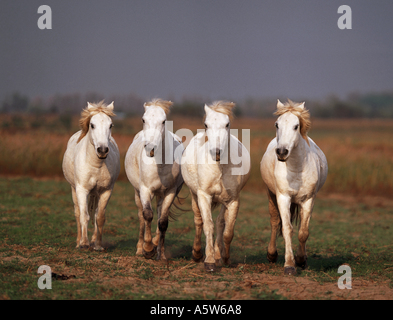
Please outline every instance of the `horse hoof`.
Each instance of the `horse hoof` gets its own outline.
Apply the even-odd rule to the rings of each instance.
[[[306,259],[302,262],[298,262],[296,258],[295,257],[296,266],[302,269],[302,270],[306,270],[308,267],[307,261]]]
[[[156,253],[156,247],[154,247],[152,251],[148,252],[143,249],[143,256],[147,259],[153,259]]]
[[[206,272],[215,272],[216,270],[216,265],[213,263],[204,263],[204,267]]]
[[[278,258],[278,253],[277,251],[273,254],[269,254],[271,253],[267,252],[267,258],[270,263],[276,263]]]
[[[94,249],[95,251],[99,251],[100,252],[106,250],[102,247],[100,246],[95,246]]]
[[[284,272],[285,275],[296,275],[296,269],[293,267],[285,267]]]
[[[166,262],[167,260],[165,256],[164,255],[158,256],[157,254],[156,259],[156,261],[161,262]]]
[[[86,250],[90,248],[90,246],[88,245],[80,245],[79,248],[79,250]]]
[[[192,258],[194,262],[198,263],[202,261],[203,259],[203,254],[201,252],[194,254],[194,250],[192,253]]]

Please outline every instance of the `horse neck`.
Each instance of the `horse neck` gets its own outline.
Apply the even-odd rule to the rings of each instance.
[[[89,131],[85,138],[85,142],[86,148],[85,147],[86,155],[86,160],[91,166],[99,168],[102,167],[103,163],[104,163],[105,159],[102,159],[98,158],[98,157],[95,150],[94,144],[91,142],[90,131]]]
[[[170,139],[171,137],[169,131],[167,133],[167,130],[165,129],[162,135],[161,140],[161,147],[160,145],[161,153],[161,163],[157,163],[156,161],[155,166],[156,164],[157,168],[161,168],[166,165],[165,160],[165,150],[167,145],[171,142]],[[167,140],[169,141],[166,141]]]
[[[303,169],[304,160],[306,159],[307,147],[307,143],[304,139],[302,136],[297,146],[293,148],[293,149],[290,156],[286,162],[287,166],[287,167],[292,169],[292,171],[298,171]]]
[[[231,165],[231,136],[229,132],[228,137],[228,139],[226,151],[224,152],[226,152],[228,156],[228,160],[226,164],[221,164],[221,161],[220,164],[221,168],[225,167],[223,166],[227,166]]]
[[[222,173],[224,169],[225,168],[231,165],[231,158],[230,154],[231,148],[231,136],[232,135],[228,134],[228,138],[227,147],[225,152],[227,153],[227,159],[226,163],[222,163],[221,161],[212,163],[211,165],[216,166],[217,166],[217,169]],[[209,154],[206,156],[211,157],[211,155]]]

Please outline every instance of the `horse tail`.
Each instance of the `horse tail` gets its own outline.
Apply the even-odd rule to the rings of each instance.
[[[291,203],[290,209],[291,217],[291,224],[293,224],[294,220],[296,225],[298,224],[299,214],[299,205],[295,203]],[[278,232],[278,236],[283,236],[282,231],[282,222],[281,215],[277,215],[279,216]]]
[[[94,218],[96,210],[98,206],[98,198],[95,194],[91,194],[89,195],[88,204],[88,211],[90,218],[92,222],[93,227],[95,223]]]
[[[183,184],[182,184],[177,188],[176,193],[176,195],[172,204],[169,211],[168,215],[171,221],[177,221],[177,218],[182,214],[191,210],[189,209],[187,210],[180,207],[175,203],[176,199],[180,205],[183,205],[185,201],[185,199],[189,196],[183,197],[185,198],[179,197],[179,193],[181,190]],[[176,212],[172,209],[172,205],[178,210],[182,211],[180,212]]]
[[[291,217],[291,223],[292,225],[294,220],[296,225],[298,224],[299,214],[299,205],[295,203],[291,203],[290,209]]]

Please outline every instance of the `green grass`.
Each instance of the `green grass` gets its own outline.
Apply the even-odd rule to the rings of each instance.
[[[126,182],[117,182],[107,210],[107,220],[104,230],[104,243],[108,249],[104,252],[84,251],[75,250],[76,228],[70,187],[66,181],[40,181],[28,178],[0,178],[0,299],[229,299],[234,297],[239,299],[284,299],[283,293],[260,283],[259,276],[282,277],[284,261],[284,242],[282,238],[278,239],[279,258],[276,265],[269,265],[266,256],[266,250],[270,236],[269,212],[265,193],[242,192],[241,207],[235,229],[235,234],[231,249],[231,265],[223,268],[213,275],[204,273],[202,266],[191,262],[191,253],[194,234],[193,213],[189,211],[179,216],[177,221],[170,222],[166,238],[166,251],[170,263],[165,264],[135,256],[139,225],[131,185]],[[294,279],[309,279],[321,284],[336,283],[339,276],[337,268],[345,263],[351,266],[353,278],[389,284],[392,289],[393,265],[392,241],[393,231],[393,208],[382,204],[373,206],[364,202],[350,202],[321,197],[317,199],[310,225],[310,236],[307,244],[309,269],[298,274]],[[41,290],[37,288],[38,267],[44,264],[51,266],[53,273],[74,275],[75,279],[64,281],[53,281],[51,290]],[[182,208],[190,209],[190,196]],[[187,196],[188,190],[186,186],[182,189],[182,196]],[[297,247],[297,231],[293,238],[294,247]],[[322,298],[330,299],[331,293],[325,293]],[[89,234],[91,238],[93,228],[90,223]],[[213,214],[214,220],[218,213],[217,209]],[[248,286],[247,281],[256,282]]]

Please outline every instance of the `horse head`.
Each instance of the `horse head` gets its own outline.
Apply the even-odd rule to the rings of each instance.
[[[143,134],[144,146],[146,153],[147,157],[154,157],[155,152],[160,145],[161,145],[165,130],[165,125],[167,118],[167,114],[169,113],[169,109],[173,103],[169,101],[160,100],[159,98],[148,103],[144,103],[145,112],[142,118],[143,126]]]
[[[208,139],[207,143],[208,145],[208,150],[214,161],[220,161],[222,156],[227,149],[229,140],[230,132],[230,123],[232,119],[232,109],[235,105],[234,103],[224,102],[216,102],[211,106],[205,105],[205,112],[206,114],[204,123],[206,131],[206,135]]]
[[[300,104],[295,104],[291,101],[285,105],[278,100],[276,114],[280,116],[275,123],[277,144],[276,151],[277,159],[282,162],[286,162],[289,157],[293,148],[297,147],[297,146],[303,137],[308,144],[307,132],[310,126],[309,115],[308,110],[305,109],[304,102]]]
[[[97,106],[88,103],[88,111],[95,113],[93,116],[91,116],[89,126],[89,138],[91,143],[93,144],[98,158],[102,159],[106,159],[109,152],[109,144],[111,137],[111,130],[113,126],[112,120],[110,116],[105,112],[96,112]],[[113,102],[106,107],[106,111],[113,112],[114,106]]]

